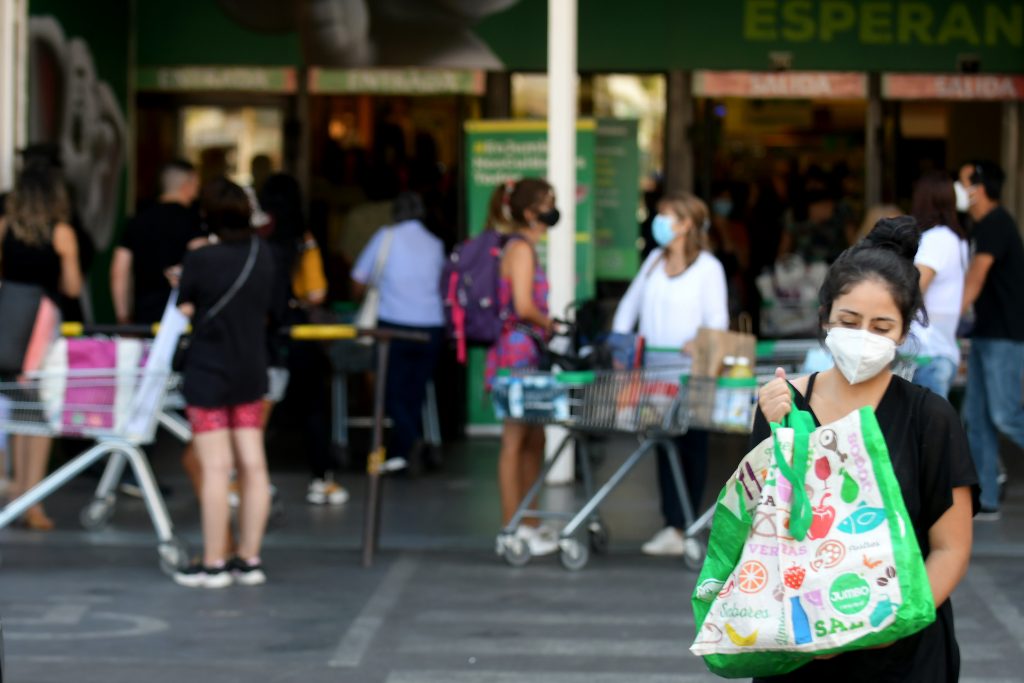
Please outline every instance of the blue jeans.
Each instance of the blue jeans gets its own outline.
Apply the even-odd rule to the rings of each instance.
[[[913,383],[926,388],[944,398],[948,398],[950,386],[957,369],[956,365],[949,358],[933,357],[930,361],[918,366],[914,373]]]
[[[1024,449],[1024,408],[1022,404],[1022,381],[1024,377],[1024,343],[1010,340],[972,338],[968,366],[968,381],[964,407],[968,439],[981,484],[981,504],[983,508],[994,510],[999,508],[998,473],[999,467],[998,432],[1002,434]]]

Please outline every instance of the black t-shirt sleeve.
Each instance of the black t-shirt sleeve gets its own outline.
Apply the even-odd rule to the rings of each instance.
[[[122,247],[134,252],[137,240],[138,229],[136,220],[132,219],[127,224],[122,234],[119,244]]]
[[[182,267],[182,272],[179,284],[179,288],[178,303],[196,303],[197,287],[198,283],[202,278],[201,256],[196,252],[190,252],[184,256]]]
[[[959,416],[948,401],[933,393],[928,392],[921,402],[921,414],[919,418],[919,478],[921,509],[921,529],[929,529],[953,505],[953,489],[966,486],[972,487],[977,485],[978,479],[971,456],[966,435]]]
[[[976,252],[989,254],[998,260],[1003,256],[1008,246],[1007,234],[1002,224],[996,220],[982,220],[976,225],[974,237]]]
[[[771,431],[770,426],[761,409],[757,406],[752,430],[749,442],[748,450],[752,450],[756,447],[771,435]]]

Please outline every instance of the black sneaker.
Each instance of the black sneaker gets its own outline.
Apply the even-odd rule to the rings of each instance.
[[[981,507],[974,517],[976,521],[990,522],[999,521],[1001,518],[1000,510],[996,509],[992,509]]]
[[[173,576],[174,581],[180,585],[195,588],[223,588],[231,585],[233,581],[233,576],[227,565],[216,567],[207,567],[198,561],[192,563],[189,567],[176,571]]]
[[[241,585],[250,586],[265,584],[267,579],[262,567],[262,563],[251,564],[240,558],[235,557],[229,562],[228,566],[235,582]]]

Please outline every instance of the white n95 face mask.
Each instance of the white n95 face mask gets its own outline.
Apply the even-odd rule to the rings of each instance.
[[[970,209],[971,203],[971,198],[968,189],[958,180],[954,182],[954,187],[956,210],[962,213],[966,213]]]
[[[850,329],[837,327],[829,331],[825,342],[833,357],[836,367],[851,384],[856,384],[875,377],[894,361],[897,345],[892,339],[860,329]]]

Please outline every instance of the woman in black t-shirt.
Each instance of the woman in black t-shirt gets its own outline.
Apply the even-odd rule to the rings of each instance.
[[[797,682],[808,681],[892,683],[957,681],[959,673],[959,652],[954,633],[950,595],[967,571],[972,541],[972,488],[977,482],[965,435],[957,414],[946,400],[891,373],[896,347],[906,339],[912,319],[919,316],[927,322],[913,258],[919,241],[913,218],[882,219],[865,239],[842,254],[831,268],[820,293],[820,322],[837,367],[787,384],[783,371],[761,390],[752,441],[758,443],[770,435],[769,422],[778,422],[792,409],[791,388],[796,389],[796,408],[811,412],[817,424],[833,422],[863,406],[874,406],[925,563],[937,610],[935,622],[918,633],[881,648],[855,651],[814,661],[787,675],[756,680]]]
[[[194,330],[185,365],[183,390],[201,472],[200,500],[204,546],[203,561],[175,574],[175,581],[189,587],[221,587],[237,582],[252,586],[266,581],[259,555],[270,503],[269,485],[263,440],[263,398],[267,389],[266,323],[270,308],[274,265],[268,249],[250,228],[251,211],[248,197],[240,187],[223,178],[212,181],[204,192],[202,204],[205,220],[218,242],[185,255],[178,299],[181,311],[192,318]],[[237,470],[241,497],[238,557],[225,558],[230,517],[228,499],[231,469]]]

